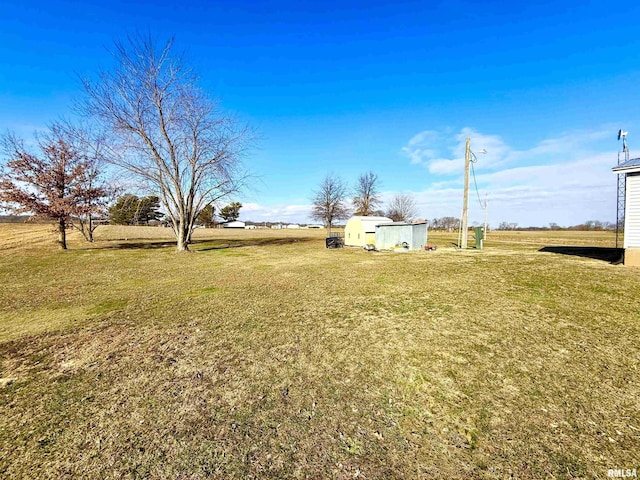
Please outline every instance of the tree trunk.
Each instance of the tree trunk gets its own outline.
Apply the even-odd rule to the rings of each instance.
[[[188,227],[183,223],[185,222],[180,222],[176,233],[177,243],[177,252],[188,252],[189,250],[188,246],[190,238],[189,231]]]
[[[189,251],[188,244],[188,240],[183,229],[180,229],[178,233],[177,240],[177,251],[180,252],[185,252]]]
[[[58,243],[60,244],[61,248],[66,250],[67,249],[66,240],[66,223],[64,219],[60,219],[58,225]]]
[[[93,228],[92,216],[93,215],[89,214],[88,223],[88,236],[87,240],[90,242],[94,242],[93,234],[94,226]]]

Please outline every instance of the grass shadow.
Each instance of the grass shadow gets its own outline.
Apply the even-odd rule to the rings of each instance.
[[[120,250],[135,249],[157,249],[171,247],[176,247],[176,241],[166,240],[161,240],[159,241],[129,241],[114,243],[109,245],[101,246],[100,249],[116,249]]]
[[[217,250],[222,250],[252,246],[286,245],[301,242],[307,242],[317,240],[316,238],[308,237],[293,237],[289,238],[257,239],[253,238],[243,239],[239,238],[217,239],[200,239],[192,240],[189,245],[191,250],[195,252],[201,252]],[[85,248],[76,248],[73,250],[140,250],[161,249],[165,248],[176,247],[177,241],[168,239],[150,240],[139,239],[135,240],[121,240],[103,240],[98,243],[108,243],[106,244],[93,244]]]
[[[624,253],[623,249],[608,247],[575,246],[546,246],[537,251],[543,252],[582,257],[589,258],[597,260],[606,261],[613,264],[619,264],[623,262]]]
[[[293,237],[295,238],[259,239],[261,240],[253,239],[231,239],[223,244],[200,248],[196,251],[205,252],[203,251],[220,250],[253,246],[285,245],[301,242],[307,242],[316,240],[318,239],[302,237],[304,238]]]

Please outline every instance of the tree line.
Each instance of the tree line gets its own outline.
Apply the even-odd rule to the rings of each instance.
[[[108,223],[118,225],[149,225],[153,223],[169,224],[164,213],[160,211],[161,205],[160,199],[156,196],[140,197],[133,194],[127,193],[118,198],[115,204],[108,209]],[[223,222],[230,222],[238,219],[240,210],[243,205],[239,202],[234,202],[222,208],[216,214],[216,206],[212,204],[208,204],[200,210],[194,224],[210,228],[217,224],[219,219]]]
[[[501,230],[505,231],[512,230],[539,230],[546,231],[544,230],[557,231],[563,230],[578,231],[616,231],[616,223],[612,222],[595,220],[589,220],[580,224],[564,227],[553,222],[546,226],[537,226],[521,227],[516,223],[503,221],[498,225],[497,230]],[[620,228],[623,228],[623,224],[621,224]]]
[[[241,161],[251,141],[250,131],[220,109],[219,104],[198,87],[197,76],[181,56],[173,52],[173,39],[163,44],[156,44],[149,36],[137,35],[115,44],[113,69],[100,72],[92,78],[83,78],[84,96],[77,101],[80,123],[58,122],[51,125],[46,134],[38,135],[35,148],[10,133],[2,136],[0,144],[4,158],[0,180],[0,208],[16,214],[29,213],[35,217],[51,219],[56,222],[60,246],[66,249],[66,230],[75,227],[91,242],[96,225],[95,219],[103,217],[117,190],[107,178],[108,174],[126,176],[141,190],[152,193],[152,197],[119,199],[123,222],[148,222],[157,212],[151,205],[161,205],[165,219],[176,237],[178,251],[187,251],[196,222],[209,212],[212,220],[215,205],[237,193],[249,178]],[[238,207],[231,206],[228,218],[237,218]]]

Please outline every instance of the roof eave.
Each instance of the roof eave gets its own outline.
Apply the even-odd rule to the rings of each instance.
[[[617,174],[626,173],[635,173],[640,172],[640,164],[639,166],[625,167],[616,167],[612,168],[612,172]]]

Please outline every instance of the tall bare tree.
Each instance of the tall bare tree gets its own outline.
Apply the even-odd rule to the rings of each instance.
[[[349,217],[350,211],[345,202],[347,195],[347,187],[343,180],[332,174],[327,174],[319,186],[318,190],[314,192],[311,216],[314,219],[322,222],[330,231],[335,220],[345,219]]]
[[[410,195],[406,194],[397,194],[392,199],[387,208],[386,215],[394,221],[408,222],[413,220],[417,217],[417,212],[414,198]]]
[[[37,217],[53,220],[56,224],[58,232],[58,242],[63,249],[67,249],[66,234],[67,228],[74,226],[85,233],[76,221],[81,218],[87,218],[97,211],[107,194],[106,190],[95,181],[99,177],[91,158],[68,137],[60,126],[54,124],[49,133],[38,137],[40,154],[33,153],[25,146],[24,142],[13,135],[6,135],[2,140],[3,151],[8,158],[5,171],[0,177],[0,204],[17,213],[29,212]]]
[[[353,204],[355,209],[354,214],[357,215],[368,216],[373,215],[377,208],[381,203],[379,191],[379,181],[377,175],[370,171],[359,176],[357,183],[354,189],[354,193]]]
[[[159,195],[176,237],[178,251],[187,251],[198,213],[207,205],[236,192],[247,177],[241,170],[241,157],[248,142],[247,129],[239,127],[236,121],[219,110],[216,102],[207,96],[197,85],[196,77],[181,56],[172,53],[173,39],[159,48],[149,37],[136,36],[123,43],[116,43],[114,55],[116,66],[112,71],[102,72],[96,80],[83,80],[88,99],[82,106],[86,112],[99,121],[111,133],[114,144],[112,149],[111,160],[114,164],[130,172],[143,182],[150,192]]]

